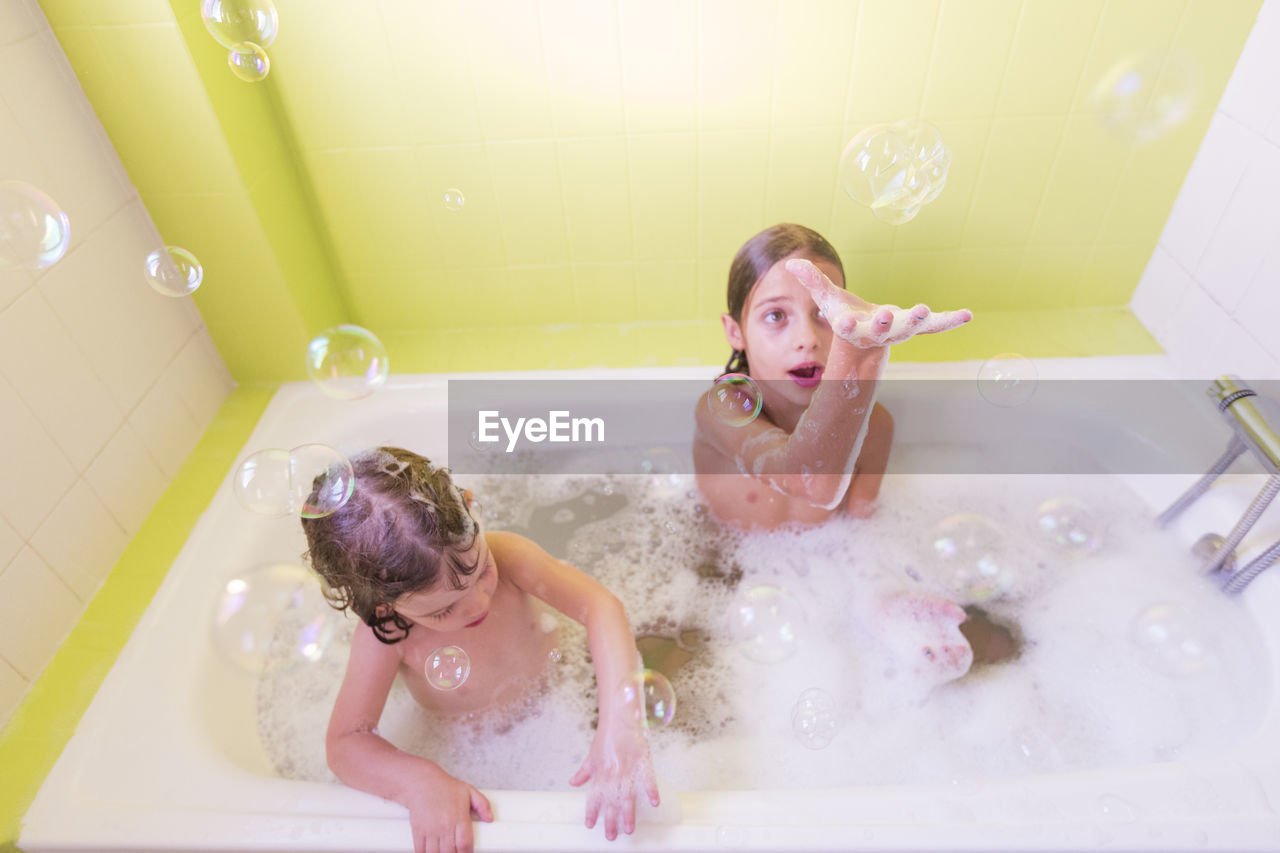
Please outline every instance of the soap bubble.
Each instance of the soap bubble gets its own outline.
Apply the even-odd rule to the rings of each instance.
[[[472,450],[478,452],[485,452],[495,447],[500,443],[498,440],[482,441],[480,437],[480,433],[478,429],[473,429],[468,433],[467,444]]]
[[[1148,606],[1136,616],[1131,626],[1130,636],[1146,665],[1158,673],[1174,677],[1190,677],[1200,675],[1216,666],[1216,656],[1208,640],[1190,612],[1182,606],[1166,602],[1161,602]]]
[[[653,447],[644,452],[640,462],[640,469],[643,474],[649,475],[649,493],[659,498],[672,497],[681,492],[684,478],[687,468],[680,456],[668,447]]]
[[[202,0],[200,9],[202,19],[208,31],[217,42],[227,49],[233,49],[242,43],[249,42],[264,48],[270,45],[277,36],[279,24],[278,13],[271,0]]]
[[[980,368],[977,380],[978,391],[983,398],[994,405],[1010,408],[1025,404],[1034,394],[1038,384],[1038,375],[1034,362],[1017,353],[1000,353],[987,360]]]
[[[644,669],[631,674],[621,687],[623,703],[630,711],[635,721],[647,728],[664,726],[672,721],[676,708],[676,698],[674,690],[666,677],[659,671]]]
[[[238,468],[233,481],[233,489],[237,499],[243,507],[257,514],[272,516],[282,516],[290,514],[292,507],[292,495],[289,458],[289,451],[278,448],[268,448],[254,453],[244,460]]]
[[[246,82],[257,82],[263,80],[268,75],[270,68],[270,60],[264,49],[254,42],[241,42],[231,48],[228,55],[228,65],[233,74],[238,78]]]
[[[926,122],[907,119],[891,125],[877,124],[864,129],[847,144],[842,154],[839,171],[840,183],[851,198],[871,208],[877,217],[894,224],[902,224],[915,217],[923,206],[935,199],[944,187],[952,156],[936,127]]]
[[[815,687],[806,689],[800,696],[792,710],[792,727],[797,738],[806,748],[819,749],[826,747],[835,736],[838,726],[836,717],[837,709],[834,698],[824,690]]]
[[[345,504],[354,491],[355,481],[353,469],[346,457],[332,447],[322,444],[312,443],[295,447],[290,453],[290,479],[292,488],[293,504],[302,518],[318,518],[327,516]]]
[[[1014,577],[1008,566],[1003,564],[1004,534],[994,522],[977,514],[962,513],[946,517],[933,528],[931,539],[933,552],[949,577],[949,585],[970,601],[989,599],[1005,592],[1013,585]]]
[[[744,656],[759,663],[777,663],[793,655],[797,651],[799,635],[803,629],[805,618],[802,607],[789,591],[781,587],[766,584],[740,588],[729,608],[729,635]]]
[[[368,396],[385,383],[389,370],[389,363],[386,348],[372,332],[357,325],[341,325],[326,330],[309,343],[307,357],[307,370],[310,377],[325,394],[338,399],[351,400]]]
[[[16,267],[30,269],[43,269],[51,266],[64,256],[69,245],[69,217],[54,200],[37,188],[25,182],[12,180],[0,182],[0,267]]]
[[[169,297],[182,297],[190,295],[201,285],[203,278],[203,268],[195,256],[184,248],[168,246],[161,250],[154,251],[148,254],[144,262],[144,273],[147,283],[156,291]]]
[[[354,474],[349,461],[337,450],[322,444],[306,444],[288,451],[277,448],[269,448],[253,453],[242,462],[234,475],[233,490],[238,501],[247,509],[257,514],[276,517],[297,514],[305,518],[319,518],[330,514],[345,504],[354,490]]]
[[[1100,76],[1090,91],[1089,100],[1090,108],[1100,115],[1103,126],[1122,139],[1142,145],[1163,135],[1185,121],[1195,108],[1201,88],[1201,75],[1198,63],[1186,52],[1174,50],[1166,57],[1156,53],[1133,54],[1117,61]]]
[[[717,379],[711,392],[706,398],[709,410],[718,420],[735,427],[745,426],[755,420],[761,412],[763,404],[763,397],[760,389],[748,375],[737,373],[724,374]]]
[[[1090,509],[1080,501],[1072,498],[1055,498],[1044,501],[1036,510],[1037,528],[1051,545],[1064,551],[1080,553],[1094,550],[1098,544],[1098,521]]]
[[[326,603],[317,577],[303,567],[288,563],[276,563],[258,567],[226,582],[216,602],[213,625],[215,645],[227,660],[240,668],[256,673],[281,670],[299,664],[318,661],[336,633],[339,615]]]
[[[447,645],[437,648],[428,654],[425,669],[425,678],[431,686],[441,691],[450,691],[458,688],[467,680],[471,667],[469,657],[463,648],[453,645]]]
[[[466,200],[462,191],[455,188],[448,188],[444,194],[444,204],[447,209],[451,211],[459,211],[465,206]]]

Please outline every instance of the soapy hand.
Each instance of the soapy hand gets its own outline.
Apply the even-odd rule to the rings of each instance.
[[[836,286],[809,260],[793,258],[785,262],[786,270],[797,277],[829,322],[835,335],[858,348],[884,347],[903,342],[918,334],[931,334],[949,330],[972,320],[972,313],[966,309],[934,314],[923,303],[908,310],[894,305],[874,305]]]
[[[641,791],[647,795],[650,805],[659,806],[658,786],[651,762],[648,742],[640,726],[634,721],[618,717],[609,727],[602,719],[587,757],[569,783],[577,787],[590,780],[592,784],[587,794],[585,826],[589,829],[594,827],[602,810],[606,840],[616,839],[619,826],[626,835],[635,830],[636,816],[636,797]]]

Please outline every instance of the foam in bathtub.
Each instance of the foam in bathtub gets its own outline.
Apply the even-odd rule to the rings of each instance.
[[[675,498],[653,495],[644,477],[480,478],[465,484],[481,496],[488,525],[522,528],[533,518],[556,524],[544,508],[570,509],[591,520],[571,531],[556,528],[568,559],[599,578],[623,599],[638,635],[669,638],[678,710],[670,725],[650,732],[656,770],[680,791],[939,783],[1157,762],[1209,754],[1254,728],[1269,684],[1258,684],[1257,630],[1195,572],[1192,557],[1150,528],[1146,506],[1114,483],[1018,478],[889,478],[874,522],[836,521],[821,528],[748,535],[725,531],[699,508],[690,482]],[[564,790],[582,757],[595,713],[595,687],[581,626],[557,616],[561,660],[552,664],[539,691],[498,715],[447,724],[424,713],[398,685],[379,728],[385,736],[485,789]],[[1000,520],[1006,535],[1000,559],[1015,567],[1015,584],[981,604],[986,617],[1019,637],[1019,651],[968,673],[956,626],[960,613],[921,622],[884,606],[897,595],[934,597],[949,595],[947,569],[931,556],[930,527],[961,508]],[[337,654],[303,675],[260,682],[259,726],[279,773],[296,778],[331,779],[323,760],[323,732],[345,661]],[[808,615],[792,656],[770,663],[747,659],[732,646],[728,618],[735,588],[786,584]],[[1135,617],[1158,600],[1186,608],[1204,625],[1215,666],[1179,679],[1150,667],[1129,636]],[[1070,495],[1109,521],[1104,547],[1089,555],[1045,547],[1033,510],[1048,497]],[[792,716],[799,697],[812,688],[831,695],[835,732],[823,749],[811,750],[797,739]],[[585,512],[587,495],[623,497],[599,515]],[[914,650],[921,655],[911,666],[885,664]]]

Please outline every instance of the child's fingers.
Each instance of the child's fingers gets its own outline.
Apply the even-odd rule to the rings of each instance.
[[[815,266],[811,261],[799,258],[793,258],[786,261],[784,265],[785,269],[793,275],[808,289],[812,292],[823,293],[830,287],[835,287],[822,271]]]
[[[457,825],[453,839],[441,839],[441,853],[447,853],[451,849],[459,853],[473,853],[474,849],[472,825],[470,821],[464,821]]]
[[[967,308],[956,311],[942,312],[931,315],[920,330],[921,333],[935,333],[950,330],[970,321],[973,315]]]
[[[644,788],[651,806],[656,807],[660,805],[660,799],[659,790],[656,777],[651,770],[645,774],[643,782]]]
[[[477,789],[472,787],[470,793],[470,806],[472,811],[484,822],[493,822],[492,806],[486,797]]]
[[[592,774],[592,770],[590,766],[590,759],[587,759],[579,769],[569,781],[570,786],[579,786],[590,780]]]
[[[592,829],[595,825],[599,815],[600,807],[600,798],[594,791],[588,794],[587,799],[585,818],[585,825],[587,829]]]
[[[621,827],[623,832],[628,835],[634,833],[636,822],[636,805],[634,796],[627,796],[624,800],[622,806],[622,820]]]
[[[612,841],[616,839],[618,832],[617,808],[615,803],[609,803],[604,810],[604,822],[605,836],[607,840]]]

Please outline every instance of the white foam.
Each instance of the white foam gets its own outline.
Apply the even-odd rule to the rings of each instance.
[[[670,678],[679,696],[675,724],[651,733],[655,769],[679,790],[726,789],[957,781],[1168,760],[1216,751],[1228,740],[1246,737],[1258,723],[1266,694],[1260,637],[1240,606],[1197,576],[1195,559],[1153,526],[1146,507],[1117,481],[1094,477],[887,477],[874,519],[836,521],[815,529],[745,535],[721,529],[700,505],[689,478],[655,496],[646,477],[489,477],[463,483],[477,492],[491,527],[520,527],[551,503],[589,522],[570,532],[545,532],[564,544],[564,556],[602,581],[624,601],[637,632],[683,637],[694,658]],[[397,684],[379,730],[393,742],[436,759],[452,772],[482,787],[563,790],[587,751],[595,709],[594,683],[581,627],[562,619],[562,651],[548,694],[519,712],[453,726],[428,718]],[[945,568],[932,554],[928,533],[941,518],[960,512],[978,512],[1000,523],[1014,583],[1005,596],[981,603],[993,619],[1012,626],[1024,642],[1021,656],[940,685],[936,672],[896,663],[879,633],[891,630],[892,618],[875,619],[882,596],[895,591],[955,595]],[[340,641],[320,663],[262,679],[259,730],[282,775],[331,780],[323,761],[323,730],[345,666],[346,646]],[[791,590],[807,614],[795,656],[774,665],[749,661],[728,643],[725,615],[737,576],[740,584],[775,584]],[[1149,606],[1162,601],[1187,610],[1212,665],[1191,676],[1175,677],[1152,667],[1131,637],[1133,621]],[[1053,497],[1076,497],[1107,522],[1096,552],[1078,556],[1054,548],[1037,532],[1034,508]],[[816,686],[836,699],[838,731],[825,749],[807,749],[794,738],[791,715],[799,695]],[[600,518],[601,495],[626,495],[623,509]]]

